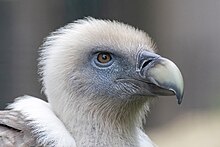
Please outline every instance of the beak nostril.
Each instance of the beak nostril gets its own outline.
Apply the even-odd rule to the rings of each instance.
[[[148,65],[149,63],[153,61],[153,59],[148,59],[150,60],[147,60],[143,63],[142,68],[142,69]]]
[[[155,60],[160,57],[160,56],[154,53],[147,51],[142,51],[138,54],[137,61],[136,71],[140,71],[139,72],[144,68],[148,66]]]

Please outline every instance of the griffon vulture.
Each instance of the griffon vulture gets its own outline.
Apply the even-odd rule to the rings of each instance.
[[[14,103],[8,106],[6,111],[0,111],[0,144],[4,146],[43,146],[66,147],[149,147],[154,146],[150,139],[142,130],[142,123],[149,108],[149,104],[151,100],[158,96],[176,95],[179,105],[182,100],[184,88],[181,72],[173,62],[155,53],[155,46],[151,39],[146,33],[131,26],[116,21],[102,20],[91,18],[86,18],[69,24],[51,34],[46,40],[41,49],[40,56],[40,73],[42,77],[43,89],[47,97],[48,102],[29,96],[25,96],[17,98]]]

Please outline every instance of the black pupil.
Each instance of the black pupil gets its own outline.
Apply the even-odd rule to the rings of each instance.
[[[108,58],[106,54],[102,54],[102,58],[103,60],[107,60]]]

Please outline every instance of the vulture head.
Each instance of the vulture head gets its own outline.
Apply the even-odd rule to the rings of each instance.
[[[122,140],[123,136],[128,141],[135,144],[136,128],[142,127],[142,121],[145,117],[146,113],[149,109],[149,102],[159,96],[176,95],[178,103],[181,103],[184,89],[182,76],[180,71],[173,62],[155,53],[155,46],[150,37],[144,32],[128,25],[114,21],[104,20],[99,20],[91,18],[86,19],[79,20],[64,27],[51,34],[46,40],[41,49],[40,68],[45,93],[53,110],[69,131],[73,136],[77,144],[85,144],[85,140],[91,137],[94,131],[98,139],[90,139],[98,141],[103,137],[110,142],[114,139]],[[106,139],[110,137],[111,135],[111,139]]]

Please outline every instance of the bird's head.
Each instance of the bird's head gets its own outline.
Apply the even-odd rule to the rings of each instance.
[[[179,105],[182,100],[184,88],[182,75],[176,65],[168,59],[162,57],[154,52],[155,48],[153,43],[149,36],[145,33],[128,25],[114,21],[100,20],[89,18],[83,20],[79,20],[64,27],[58,30],[49,37],[44,44],[41,54],[40,63],[43,83],[48,99],[55,111],[67,111],[65,107],[81,110],[80,107],[92,106],[96,109],[105,109],[108,107],[114,109],[111,105],[126,103],[144,103],[150,99],[159,96],[176,95]]]

